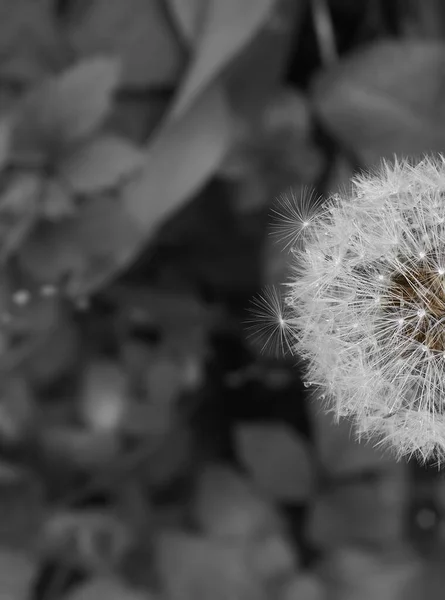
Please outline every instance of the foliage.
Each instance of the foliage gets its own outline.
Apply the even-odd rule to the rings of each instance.
[[[382,156],[443,149],[441,75],[445,14],[441,3],[410,0],[410,11],[403,11],[396,0],[127,0],[0,0],[0,595],[14,600],[163,599],[179,600],[236,597],[242,599],[407,598],[428,579],[441,590],[439,558],[427,564],[416,543],[434,550],[442,535],[437,514],[429,507],[430,529],[407,517],[413,503],[424,518],[426,501],[444,507],[443,481],[417,485],[407,467],[352,439],[348,421],[334,427],[300,380],[299,366],[261,354],[245,333],[244,322],[249,300],[263,284],[282,280],[287,260],[280,244],[266,234],[273,199],[292,187],[296,193],[312,185],[320,195],[346,183],[356,168],[372,166]]]

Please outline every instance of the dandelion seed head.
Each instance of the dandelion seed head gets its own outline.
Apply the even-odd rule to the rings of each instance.
[[[329,408],[337,418],[346,414],[353,418],[359,437],[379,437],[378,444],[393,446],[398,457],[416,455],[425,460],[434,456],[439,460],[445,456],[445,160],[441,155],[435,158],[427,157],[417,164],[398,159],[391,163],[384,161],[379,169],[353,177],[351,193],[333,196],[314,212],[307,205],[303,216],[300,208],[292,231],[291,215],[286,222],[286,239],[292,247],[293,275],[287,286],[285,303],[286,311],[276,322],[280,332],[285,331],[286,345],[304,360],[306,367],[306,381],[316,382]]]

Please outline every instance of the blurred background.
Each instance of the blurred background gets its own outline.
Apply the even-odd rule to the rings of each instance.
[[[15,600],[324,600],[386,600],[442,597],[445,578],[445,482],[441,473],[355,442],[348,423],[332,424],[311,386],[302,382],[300,366],[249,336],[251,298],[286,279],[290,256],[270,233],[273,209],[281,194],[314,192],[314,198],[347,188],[352,173],[377,166],[382,158],[445,151],[445,4],[438,0],[0,0],[0,597]]]

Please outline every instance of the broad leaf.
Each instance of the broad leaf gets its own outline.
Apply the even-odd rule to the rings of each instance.
[[[174,16],[182,34],[188,43],[194,44],[198,37],[203,24],[204,24],[205,12],[208,6],[207,0],[166,0]]]
[[[118,61],[110,58],[95,57],[76,64],[57,76],[46,80],[27,93],[17,108],[16,123],[13,135],[12,148],[15,157],[34,160],[41,158],[46,161],[49,152],[54,150],[53,144],[58,144],[57,150],[59,151],[69,144],[80,140],[91,133],[100,126],[108,114],[112,104],[113,94],[119,81],[120,70]],[[54,160],[60,157],[49,156]]]
[[[37,574],[37,565],[24,553],[15,552],[5,548],[0,550],[0,596],[6,600],[27,600],[31,595],[31,587]]]
[[[377,165],[382,157],[392,158],[393,154],[412,155],[445,150],[445,111],[443,107],[443,92],[445,68],[445,46],[442,42],[430,41],[383,41],[360,50],[317,77],[314,83],[312,95],[316,111],[329,131],[359,157],[365,166]]]
[[[276,0],[226,0],[222,2],[218,0],[208,0],[205,14],[205,19],[198,45],[195,51],[195,57],[187,77],[181,89],[173,110],[173,115],[176,119],[191,105],[211,82],[218,77],[223,69],[251,40],[268,18]]]
[[[67,596],[67,600],[154,600],[155,597],[147,593],[143,593],[137,590],[134,590],[118,579],[98,577],[86,583],[82,584]]]
[[[328,589],[332,590],[332,597],[347,600],[404,600],[410,597],[409,591],[421,572],[421,560],[407,549],[400,548],[388,548],[379,553],[365,550],[356,546],[343,546],[335,550],[327,557],[323,569],[323,574],[327,581]],[[415,598],[425,597],[423,588],[421,595]]]
[[[317,575],[310,572],[306,572],[304,573],[299,573],[284,585],[280,596],[280,600],[327,600],[328,598],[326,587],[323,581]]]
[[[202,473],[198,483],[193,507],[194,517],[207,534],[223,538],[250,538],[255,536],[261,531],[268,528],[275,523],[275,516],[273,510],[258,493],[247,480],[230,468],[220,465],[213,465],[207,467]]]
[[[180,533],[173,532],[161,534],[156,551],[157,565],[168,596],[170,600],[225,600],[229,598],[238,598],[242,600],[264,600],[266,596],[259,582],[249,569],[243,547],[227,543],[226,544]]]
[[[237,452],[241,461],[250,472],[254,480],[271,498],[285,502],[300,503],[310,496],[313,486],[313,467],[311,463],[308,444],[296,433],[286,426],[271,424],[242,424],[237,427],[235,433]]]
[[[76,211],[76,206],[74,196],[68,188],[58,179],[49,179],[42,182],[42,190],[40,194],[40,208],[43,217],[51,221],[58,221],[74,215]]]
[[[88,430],[84,428],[59,425],[50,425],[43,428],[41,436],[42,450],[48,463],[60,468],[65,472],[73,467],[80,468],[85,471],[90,471],[94,472],[103,470],[104,466],[109,466],[121,454],[122,450],[120,441],[114,432]]]
[[[68,293],[72,295],[82,295],[94,288],[104,278],[108,277],[134,256],[135,248],[139,248],[143,241],[141,230],[136,221],[128,215],[118,200],[112,197],[105,196],[90,199],[76,217],[54,225],[50,224],[41,225],[27,241],[20,251],[19,259],[23,268],[40,282],[57,281],[64,277],[68,278]]]
[[[6,189],[2,190],[0,197],[0,257],[2,261],[18,249],[30,231],[37,217],[38,203],[38,199],[42,189],[42,181],[36,174],[21,173],[11,179],[8,183]]]
[[[147,236],[168,216],[200,189],[205,182],[213,175],[221,163],[232,142],[233,128],[231,114],[221,87],[214,85],[198,98],[189,111],[176,120],[168,120],[155,136],[150,141],[147,147],[146,163],[143,175],[128,186],[123,201],[127,210],[145,230]]]
[[[59,168],[59,173],[63,181],[67,181],[72,190],[79,193],[86,193],[99,192],[117,185],[125,178],[130,176],[142,168],[144,155],[138,148],[124,139],[116,136],[106,135],[97,138],[75,150],[62,162]]]
[[[91,0],[87,2],[74,3],[68,26],[68,36],[78,56],[86,56],[97,53],[109,53],[119,56],[123,62],[122,81],[127,86],[146,87],[152,85],[168,85],[176,83],[180,75],[184,61],[184,53],[169,24],[162,9],[161,3],[156,0]]]

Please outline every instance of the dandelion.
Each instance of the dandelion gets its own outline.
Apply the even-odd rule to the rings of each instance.
[[[300,221],[296,226],[298,242],[292,253],[294,263],[284,302],[287,314],[282,319],[280,334],[285,333],[293,352],[304,360],[307,382],[315,382],[327,406],[338,417],[347,415],[354,421],[359,436],[373,437],[378,434],[381,444],[392,446],[398,457],[414,454],[425,460],[435,457],[440,461],[445,455],[445,157],[427,158],[415,165],[406,160],[397,160],[392,164],[385,162],[375,173],[358,175],[353,180],[350,192],[330,198],[301,231]]]

